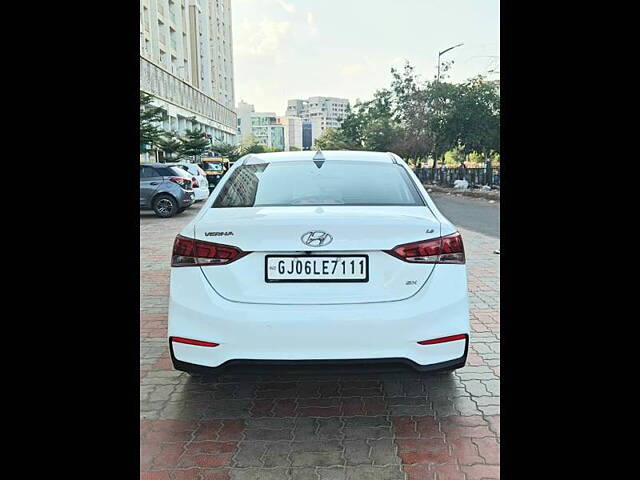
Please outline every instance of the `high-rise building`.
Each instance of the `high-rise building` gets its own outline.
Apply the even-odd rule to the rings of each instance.
[[[312,135],[312,145],[316,140],[326,128],[340,128],[342,122],[346,116],[349,107],[349,103],[348,99],[332,97],[324,97],[316,96],[304,100],[296,99],[288,101],[286,116],[300,117],[305,122],[311,123]]]
[[[238,116],[237,129],[241,142],[247,142],[253,139],[259,144],[281,150],[285,150],[285,126],[279,122],[276,113],[272,112],[255,112],[254,106],[243,101],[239,101],[237,108]]]
[[[303,121],[300,117],[290,116],[282,116],[277,119],[280,124],[284,126],[285,142],[285,151],[296,150],[303,150],[302,127]]]
[[[213,142],[235,143],[237,128],[234,89],[231,17],[231,0],[140,0],[140,90],[150,94],[155,98],[153,103],[166,109],[168,118],[163,125],[164,129],[181,132],[187,129],[200,128],[210,135]]]
[[[307,121],[303,121],[302,128],[303,150],[311,150],[313,142],[312,135],[312,127],[311,123]]]

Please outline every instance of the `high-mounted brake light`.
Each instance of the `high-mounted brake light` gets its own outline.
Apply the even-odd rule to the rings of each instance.
[[[456,233],[446,236],[429,240],[396,246],[395,248],[385,252],[402,260],[413,263],[436,264],[465,264],[465,255],[461,234],[456,232]]]
[[[250,253],[241,250],[232,246],[206,242],[178,235],[174,242],[171,266],[174,267],[214,265],[228,264]]]
[[[219,346],[219,344],[214,342],[209,342],[191,339],[180,337],[170,337],[170,341],[178,343],[201,346],[210,347],[214,347]]]

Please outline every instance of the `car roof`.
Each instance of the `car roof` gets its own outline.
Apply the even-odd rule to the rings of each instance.
[[[167,167],[174,166],[177,164],[165,163],[141,163],[140,165],[142,166],[155,167],[157,168],[162,167]]]
[[[338,150],[328,150],[320,152],[325,161],[360,161],[375,162],[392,163],[396,161],[392,153],[388,152],[356,151]],[[278,152],[253,154],[249,154],[242,158],[253,160],[259,160],[265,162],[284,162],[289,161],[312,160],[320,151],[310,150],[308,151]]]

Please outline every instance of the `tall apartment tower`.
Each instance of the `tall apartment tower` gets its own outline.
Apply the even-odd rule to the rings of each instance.
[[[214,142],[235,143],[237,128],[235,105],[231,19],[231,0],[140,0],[140,89],[154,97],[154,103],[165,108],[169,117],[164,126],[166,130],[183,131],[188,128],[200,128],[210,134]]]
[[[312,134],[312,144],[315,144],[315,140],[319,137],[326,128],[340,128],[349,107],[349,103],[348,99],[332,97],[323,97],[317,96],[302,100],[298,99],[288,100],[286,116],[291,117],[300,117],[304,123],[310,123]]]

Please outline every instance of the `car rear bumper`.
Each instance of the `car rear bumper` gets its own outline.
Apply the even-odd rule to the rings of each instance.
[[[209,196],[210,192],[208,186],[203,187],[195,188],[194,187],[195,197],[195,201],[199,201],[206,200]]]
[[[210,375],[224,374],[234,367],[238,367],[249,370],[262,367],[307,368],[337,367],[342,371],[352,368],[361,369],[367,367],[379,368],[396,365],[406,366],[420,372],[433,372],[461,368],[466,364],[468,348],[468,336],[465,345],[464,354],[460,358],[428,365],[421,365],[407,358],[359,359],[337,360],[230,360],[217,367],[211,367],[194,364],[178,360],[174,354],[171,340],[170,347],[171,358],[175,369],[181,371],[192,373]]]
[[[225,300],[213,290],[199,268],[172,268],[168,336],[218,343],[211,347],[172,342],[170,347],[175,369],[195,372],[199,366],[217,369],[242,362],[266,364],[284,362],[298,364],[322,361],[366,363],[377,362],[408,364],[419,370],[454,368],[464,365],[468,346],[469,323],[466,272],[464,265],[438,265],[426,285],[414,296],[403,301],[331,305],[287,305],[242,303]],[[468,335],[465,339],[421,346],[418,341],[435,339],[460,334]]]
[[[193,190],[188,191],[184,190],[183,189],[178,197],[179,208],[183,208],[191,206],[195,201],[195,194]]]

